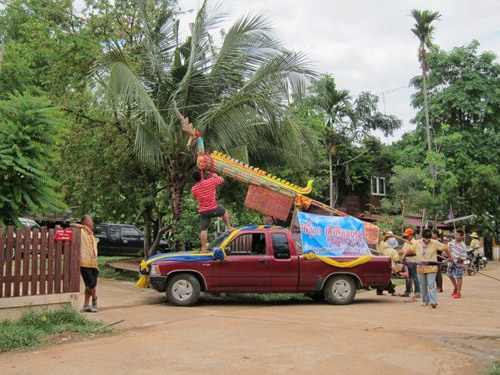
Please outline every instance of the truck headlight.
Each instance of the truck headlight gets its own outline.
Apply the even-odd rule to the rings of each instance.
[[[160,271],[159,266],[154,264],[154,265],[151,266],[150,276],[151,275],[161,275]]]

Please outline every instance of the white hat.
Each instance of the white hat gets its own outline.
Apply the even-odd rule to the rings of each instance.
[[[391,237],[387,242],[386,240],[386,245],[389,247],[394,249],[395,248],[398,246],[398,241],[393,237]]]

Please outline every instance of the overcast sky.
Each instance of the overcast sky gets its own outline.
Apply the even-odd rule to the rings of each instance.
[[[446,50],[467,44],[476,38],[480,43],[480,51],[489,50],[500,56],[500,0],[320,0],[227,0],[222,3],[229,14],[230,22],[223,27],[228,28],[232,22],[247,14],[261,14],[269,20],[275,29],[275,34],[287,48],[306,53],[314,67],[321,73],[330,73],[335,77],[338,87],[349,90],[354,98],[362,91],[369,91],[380,96],[379,109],[403,119],[403,128],[387,139],[378,134],[386,143],[400,138],[403,133],[415,129],[410,121],[416,114],[409,101],[414,90],[408,86],[410,78],[421,73],[417,58],[418,41],[411,31],[413,20],[409,14],[412,9],[439,11],[443,17],[435,25],[434,43]],[[203,0],[178,0],[182,9],[189,12],[181,16],[181,32],[188,33],[188,23],[192,22]],[[84,0],[75,0],[76,7],[81,9]]]
[[[442,20],[435,23],[434,42],[446,50],[467,44],[475,38],[481,43],[480,50],[490,50],[500,55],[500,0],[434,0],[411,1],[407,0],[353,0],[349,1],[331,0],[225,0],[224,5],[229,11],[231,20],[235,20],[246,14],[261,14],[271,21],[277,36],[287,48],[305,52],[318,71],[333,74],[340,88],[348,89],[354,98],[362,91],[369,91],[375,94],[407,86],[411,78],[419,73],[417,54],[418,41],[411,32],[413,22],[409,11],[414,8],[438,11],[442,14]],[[385,141],[399,138],[403,132],[415,129],[409,122],[415,113],[409,103],[413,89],[407,87],[391,92],[384,93],[386,114],[394,114],[404,121],[403,129]],[[197,10],[202,0],[179,0],[181,8]],[[183,16],[184,21],[193,21],[195,12]],[[378,107],[384,111],[382,95]]]

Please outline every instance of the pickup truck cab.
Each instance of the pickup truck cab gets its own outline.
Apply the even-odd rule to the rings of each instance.
[[[188,306],[196,303],[202,291],[209,293],[236,292],[265,293],[275,292],[298,293],[306,293],[315,299],[324,299],[333,304],[348,304],[352,302],[358,289],[388,285],[391,275],[391,261],[389,257],[374,257],[366,263],[350,268],[343,268],[331,266],[318,259],[308,260],[301,256],[302,251],[295,242],[291,232],[285,228],[254,226],[240,229],[238,233],[232,238],[226,233],[217,238],[209,247],[209,251],[221,247],[227,255],[224,261],[211,260],[190,262],[170,260],[159,260],[151,263],[150,286],[161,292],[165,292],[169,301],[175,305]],[[357,257],[335,257],[336,262],[351,261]]]
[[[102,223],[95,226],[94,233],[95,237],[98,238],[98,254],[103,255],[116,256],[114,255],[127,256],[136,256],[140,251],[144,249],[144,238],[142,233],[134,226],[126,224],[114,224]],[[166,241],[160,241],[158,248],[158,252],[166,252]]]

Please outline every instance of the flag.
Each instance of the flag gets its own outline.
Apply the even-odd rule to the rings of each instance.
[[[447,218],[449,219],[447,220],[453,220],[455,218],[454,215],[451,203],[450,205],[450,210]]]

